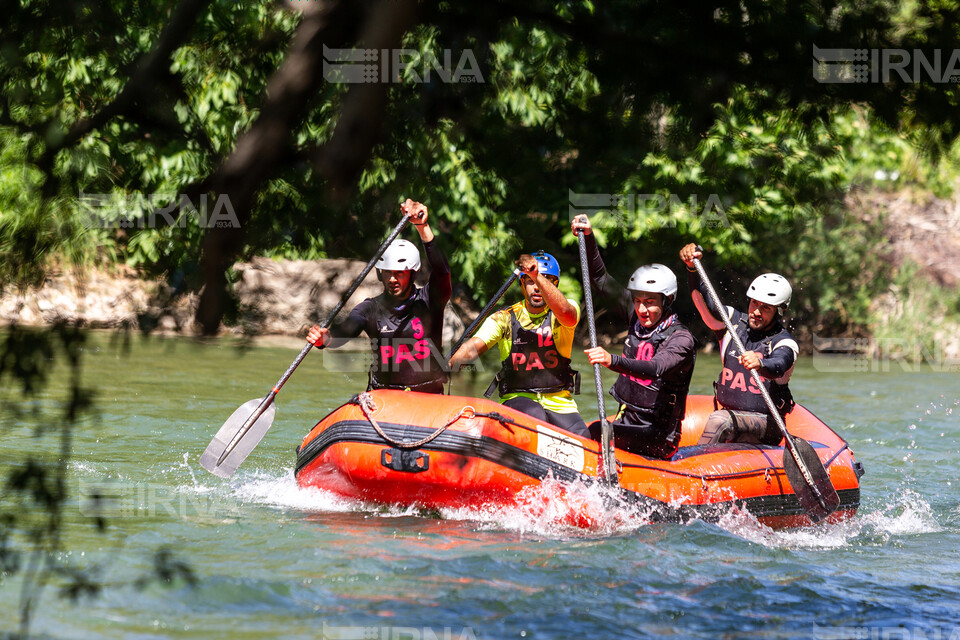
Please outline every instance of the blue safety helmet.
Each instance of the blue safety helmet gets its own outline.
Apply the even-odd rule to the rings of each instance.
[[[541,250],[534,254],[537,264],[539,272],[547,276],[552,276],[559,279],[560,275],[560,269],[559,264],[553,256]]]

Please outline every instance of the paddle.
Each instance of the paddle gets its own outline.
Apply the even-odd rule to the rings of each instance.
[[[618,484],[618,479],[612,430],[612,426],[606,418],[603,395],[600,364],[594,364],[593,369],[601,429],[601,454],[600,477],[610,484]],[[588,322],[590,343],[591,348],[597,347],[597,339],[595,326],[593,302],[584,234],[581,231],[577,233],[578,239],[583,285],[586,307],[586,314]]]
[[[467,328],[459,339],[446,355],[445,361],[449,362],[451,358],[463,344],[473,333],[479,325],[487,316],[494,305],[496,305],[513,283],[521,274],[520,269],[515,269],[503,284],[490,301]]]
[[[282,387],[314,346],[308,342],[267,396],[262,399],[253,399],[240,406],[220,428],[200,458],[200,463],[203,468],[220,477],[231,477],[264,436],[272,424],[276,408],[273,402]],[[410,216],[405,216],[383,243],[323,323],[321,328],[327,328],[372,269],[388,246],[403,231],[410,221]]]
[[[750,372],[769,410],[786,441],[786,447],[790,454],[784,456],[784,470],[803,509],[815,524],[835,511],[839,505],[839,497],[822,462],[809,442],[793,436],[788,432],[781,416],[755,368]],[[719,310],[726,328],[741,356],[747,351],[736,333],[721,301],[698,258],[693,258],[693,262],[698,273],[705,285],[715,307]]]

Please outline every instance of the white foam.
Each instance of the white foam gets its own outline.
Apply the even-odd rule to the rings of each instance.
[[[722,515],[717,524],[720,528],[748,541],[771,548],[834,548],[846,546],[852,537],[856,536],[860,529],[859,525],[850,526],[851,520],[835,524],[822,523],[818,525],[796,529],[775,530],[763,524],[753,515],[743,509],[732,509],[727,513]]]
[[[71,460],[68,464],[68,469],[77,472],[85,474],[100,474],[102,465],[96,465],[94,463],[76,460]]]
[[[361,509],[362,503],[347,500],[327,491],[312,487],[300,487],[297,483],[292,469],[267,470],[263,469],[242,469],[228,481],[210,476],[204,473],[198,477],[185,454],[183,463],[170,470],[182,474],[186,472],[190,479],[187,483],[179,485],[179,490],[184,494],[202,496],[225,503],[236,502],[235,509],[242,509],[242,504],[254,504],[316,512],[343,512]]]
[[[925,499],[914,491],[908,489],[899,494],[897,500],[885,506],[882,510],[863,516],[865,523],[879,532],[895,535],[908,535],[942,532],[942,527],[937,523],[931,506]]]
[[[617,506],[613,493],[598,484],[564,483],[549,477],[540,484],[523,489],[512,504],[485,507],[481,509],[465,508],[441,509],[443,517],[455,520],[475,520],[487,527],[493,527],[554,538],[577,537],[601,537],[626,533],[637,529],[650,523],[649,515],[628,506]]]
[[[856,517],[837,523],[825,523],[800,529],[774,530],[762,524],[751,514],[741,511],[732,511],[720,518],[718,525],[725,530],[749,541],[769,547],[794,548],[833,548],[846,546],[854,543],[863,536],[878,535],[885,540],[895,536],[905,536],[939,532],[943,528],[937,523],[931,505],[914,491],[906,490],[899,494],[896,500],[877,511],[865,514],[861,511]]]
[[[357,510],[358,503],[347,500],[321,489],[310,487],[300,487],[296,481],[293,470],[289,470],[279,476],[260,470],[238,476],[231,484],[233,495],[241,501],[309,511],[341,512]]]
[[[513,503],[480,508],[466,507],[439,509],[441,517],[451,520],[477,522],[482,529],[499,529],[554,538],[581,537],[602,537],[628,534],[649,525],[652,521],[651,514],[638,507],[623,505],[601,485],[594,483],[564,483],[549,477],[541,483],[522,490]],[[719,518],[716,526],[750,542],[773,548],[836,548],[856,543],[859,537],[879,535],[884,538],[934,533],[942,530],[929,503],[914,490],[898,492],[896,499],[868,514],[861,509],[857,517],[838,523],[824,523],[799,529],[772,530],[747,511],[733,507]],[[277,471],[259,470],[242,471],[227,484],[220,481],[202,485],[194,476],[192,485],[182,485],[182,491],[199,495],[217,495],[228,500],[315,512],[340,512],[363,511],[382,518],[418,516],[424,512],[416,505],[388,508],[347,499],[322,489],[298,486],[291,469]]]

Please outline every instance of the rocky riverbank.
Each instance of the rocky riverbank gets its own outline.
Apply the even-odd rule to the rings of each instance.
[[[4,291],[0,297],[0,323],[39,326],[63,322],[78,323],[90,328],[139,330],[167,334],[195,334],[194,317],[199,297],[193,293],[176,295],[172,287],[162,280],[143,280],[131,269],[121,267],[109,270],[78,271],[51,269],[42,286],[24,291]],[[221,327],[222,334],[257,336],[271,335],[304,336],[311,325],[321,323],[365,267],[364,262],[338,259],[314,261],[297,261],[257,258],[250,262],[236,264],[234,268],[239,277],[233,288],[239,305],[235,321]],[[465,301],[456,300],[448,306],[444,329],[445,342],[466,326],[460,317],[474,318],[477,312]],[[346,308],[382,291],[381,286],[373,270],[353,295]]]
[[[960,192],[951,200],[933,198],[926,194],[906,189],[894,193],[871,191],[850,194],[845,203],[846,208],[852,215],[864,220],[879,219],[883,221],[884,232],[879,249],[888,251],[891,262],[898,267],[909,261],[919,266],[919,274],[932,283],[948,288],[957,289],[960,285]]]

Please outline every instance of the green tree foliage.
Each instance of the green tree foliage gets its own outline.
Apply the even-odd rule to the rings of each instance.
[[[394,221],[399,199],[414,196],[429,203],[458,277],[481,297],[493,290],[518,251],[539,247],[558,253],[571,277],[577,265],[568,226],[571,193],[622,195],[599,234],[614,254],[611,266],[617,276],[650,259],[674,264],[680,243],[698,238],[732,284],[764,265],[816,282],[835,265],[812,262],[813,248],[843,237],[836,209],[846,189],[875,175],[872,165],[900,166],[903,179],[922,180],[943,193],[955,183],[930,157],[956,158],[957,84],[928,82],[820,84],[812,71],[812,48],[895,48],[954,51],[959,9],[947,3],[840,2],[654,3],[633,0],[462,4],[439,2],[292,3],[214,2],[55,3],[50,0],[24,0],[13,10],[3,34],[0,133],[0,248],[6,280],[36,281],[45,255],[78,262],[126,262],[147,272],[165,274],[182,290],[204,288],[199,319],[212,332],[229,307],[227,271],[235,259],[261,254],[279,257],[366,257]],[[388,53],[401,48],[422,54],[387,83],[340,84],[323,80],[323,50],[357,46]],[[211,205],[226,195],[241,228],[204,228],[191,210],[172,206],[168,225],[154,207],[198,202],[205,195]],[[866,294],[848,281],[812,296],[807,312],[817,319]],[[113,209],[113,228],[92,228],[77,201],[87,194],[114,194],[125,206]],[[455,67],[468,50],[482,78],[457,83],[430,66],[430,58]]]

